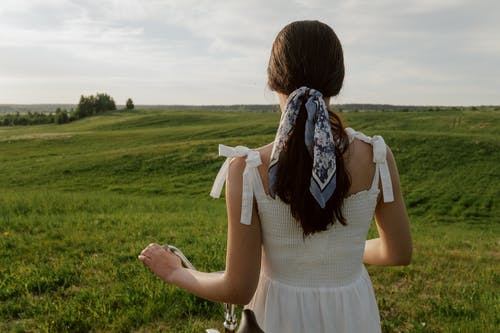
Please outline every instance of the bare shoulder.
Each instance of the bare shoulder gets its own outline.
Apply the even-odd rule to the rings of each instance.
[[[262,162],[265,165],[269,165],[270,158],[272,151],[273,147],[273,143],[272,142],[268,144],[259,148],[255,149],[260,154]]]
[[[352,164],[354,166],[365,167],[372,163],[373,159],[373,146],[370,144],[358,139],[354,139],[349,146],[344,156],[344,158],[348,166]]]
[[[352,194],[370,188],[375,172],[375,165],[373,162],[373,146],[370,144],[358,139],[354,139],[349,146],[344,156],[344,159],[346,167],[351,179],[351,187],[348,194]]]
[[[271,155],[273,147],[273,142],[270,143],[264,146],[257,148],[256,151],[259,152],[261,159],[262,163],[258,168],[258,169],[264,189],[265,193],[269,193],[268,170],[270,162]]]
[[[233,157],[229,162],[228,176],[235,175],[242,175],[246,165],[246,158],[247,157],[244,156],[240,157]]]
[[[359,139],[354,139],[350,145],[347,152],[347,157],[356,160],[358,165],[359,162],[369,164],[373,162],[373,148],[372,144],[363,141]],[[388,162],[394,162],[394,156],[389,146],[386,143],[386,158]]]

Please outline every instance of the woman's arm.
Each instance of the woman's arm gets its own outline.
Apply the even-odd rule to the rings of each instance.
[[[261,248],[261,237],[260,222],[254,206],[251,225],[240,224],[242,201],[243,172],[245,167],[245,158],[234,158],[230,164],[226,182],[226,201],[228,217],[228,233],[226,263],[226,269],[224,273],[206,273],[188,269],[182,267],[179,258],[169,251],[165,251],[159,244],[151,244],[141,252],[139,259],[145,263],[151,270],[166,282],[182,288],[200,297],[217,302],[225,302],[235,304],[247,304],[251,299],[258,283],[260,272]]]
[[[378,231],[380,237],[366,241],[363,262],[367,264],[376,265],[409,265],[412,255],[412,242],[409,224],[409,220],[400,187],[399,177],[396,164],[391,150],[387,147],[387,161],[390,171],[393,188],[394,198],[394,202],[385,203],[380,199],[375,210],[375,218]]]

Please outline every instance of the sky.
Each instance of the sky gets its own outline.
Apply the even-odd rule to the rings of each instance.
[[[332,103],[381,103],[403,105],[500,105],[500,1],[496,0],[275,0],[198,0],[0,0],[0,104],[77,103],[80,96],[102,92],[110,94],[118,104],[124,104],[129,97],[137,104],[274,104],[279,100],[267,87],[266,69],[271,47],[277,33],[288,23],[298,20],[319,20],[330,25],[336,32],[343,46],[346,70],[343,89]]]

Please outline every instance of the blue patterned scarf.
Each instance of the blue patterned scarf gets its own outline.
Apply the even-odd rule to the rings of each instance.
[[[279,158],[281,151],[286,148],[288,140],[297,118],[302,103],[301,96],[309,96],[305,105],[307,112],[307,120],[305,126],[305,144],[309,154],[313,160],[312,173],[310,183],[310,192],[321,208],[325,207],[326,203],[334,193],[336,185],[336,174],[335,145],[332,133],[327,107],[320,92],[306,87],[301,87],[290,94],[287,100],[285,111],[282,113],[280,122],[272,150],[269,171],[269,188],[271,197],[275,198],[274,187],[276,182]]]

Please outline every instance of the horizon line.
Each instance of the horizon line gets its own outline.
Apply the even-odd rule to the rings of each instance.
[[[330,103],[330,105],[345,106],[367,105],[372,106],[410,107],[500,107],[500,104],[470,104],[464,105],[454,104],[456,105],[448,104],[402,104],[380,103],[375,103],[371,102],[367,103],[361,102],[353,102],[349,103]],[[277,103],[270,104],[268,103],[250,103],[228,104],[165,104],[161,103],[143,104],[135,104],[134,102],[135,107],[206,107],[221,107],[244,106],[262,106],[267,107],[280,105]],[[5,106],[58,106],[66,105],[64,106],[72,105],[76,106],[79,103],[74,103],[48,102],[46,103],[0,103],[0,107]],[[125,104],[116,103],[117,106],[125,106]]]

